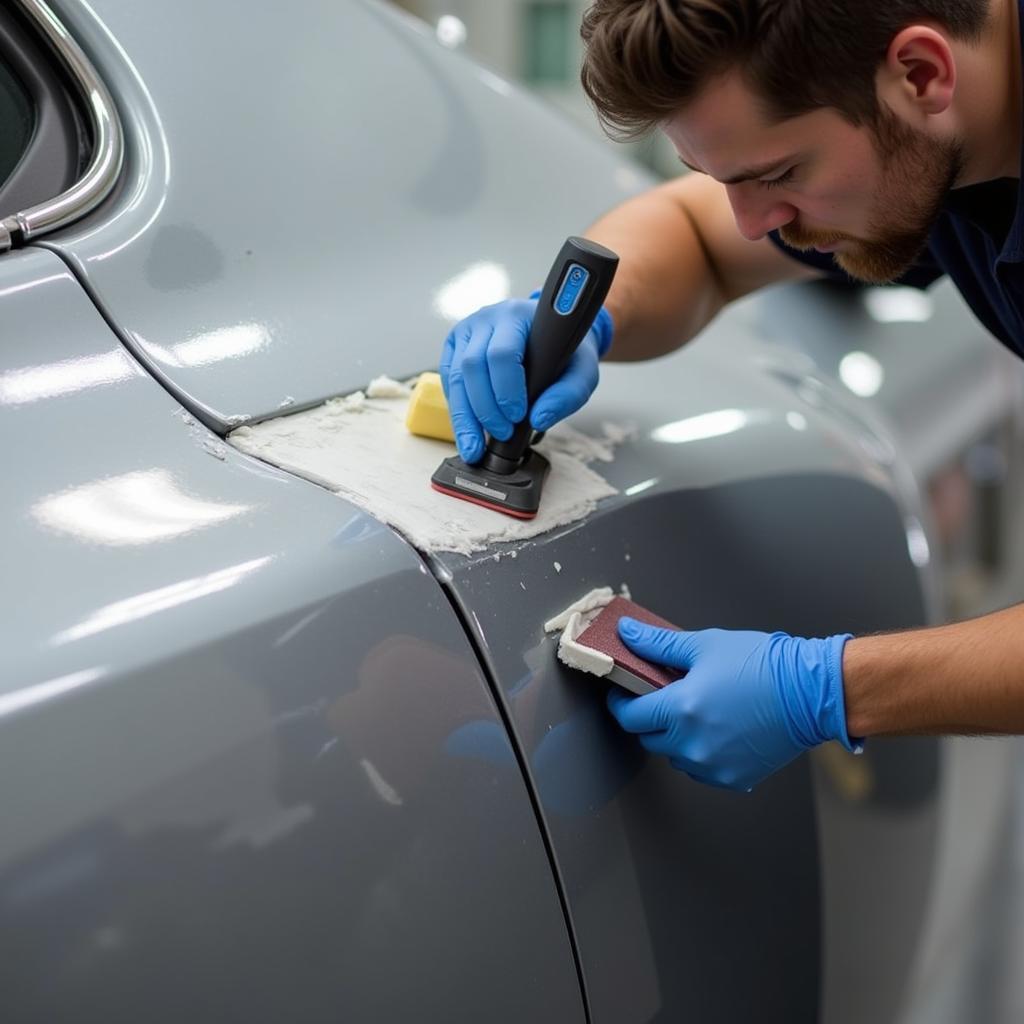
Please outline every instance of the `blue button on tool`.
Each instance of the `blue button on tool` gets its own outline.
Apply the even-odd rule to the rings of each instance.
[[[577,264],[571,262],[553,303],[556,312],[562,315],[569,315],[576,308],[590,276],[589,271]]]

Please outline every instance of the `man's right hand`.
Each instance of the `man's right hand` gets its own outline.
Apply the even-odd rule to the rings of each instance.
[[[458,323],[446,338],[439,368],[460,456],[471,465],[483,457],[485,444],[484,431],[502,441],[510,438],[516,425],[527,413],[527,394],[523,360],[537,302],[536,298],[506,300],[481,309]],[[530,412],[530,421],[535,430],[544,431],[582,407],[596,388],[599,374],[598,359],[610,347],[613,327],[610,315],[603,308],[561,377],[537,398]]]

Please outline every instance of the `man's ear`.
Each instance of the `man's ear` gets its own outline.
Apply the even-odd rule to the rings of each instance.
[[[956,60],[949,42],[942,32],[926,25],[912,25],[901,30],[891,41],[877,76],[878,96],[894,110],[910,120],[920,119],[924,115],[941,114],[951,106],[957,78]]]

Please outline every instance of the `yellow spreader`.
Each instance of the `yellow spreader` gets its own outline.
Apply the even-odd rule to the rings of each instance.
[[[440,375],[435,372],[423,372],[414,387],[410,398],[406,419],[407,430],[416,435],[452,442],[455,440],[451,424],[448,407],[443,390]]]

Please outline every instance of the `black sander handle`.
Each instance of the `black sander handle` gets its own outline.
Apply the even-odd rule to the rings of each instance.
[[[503,442],[489,436],[482,466],[492,472],[509,473],[516,469],[529,446],[533,433],[529,420],[529,412],[537,398],[564,372],[577,348],[591,328],[608,292],[618,266],[618,255],[600,244],[572,235],[564,243],[549,272],[538,302],[524,356],[527,392],[527,412],[509,440]]]

